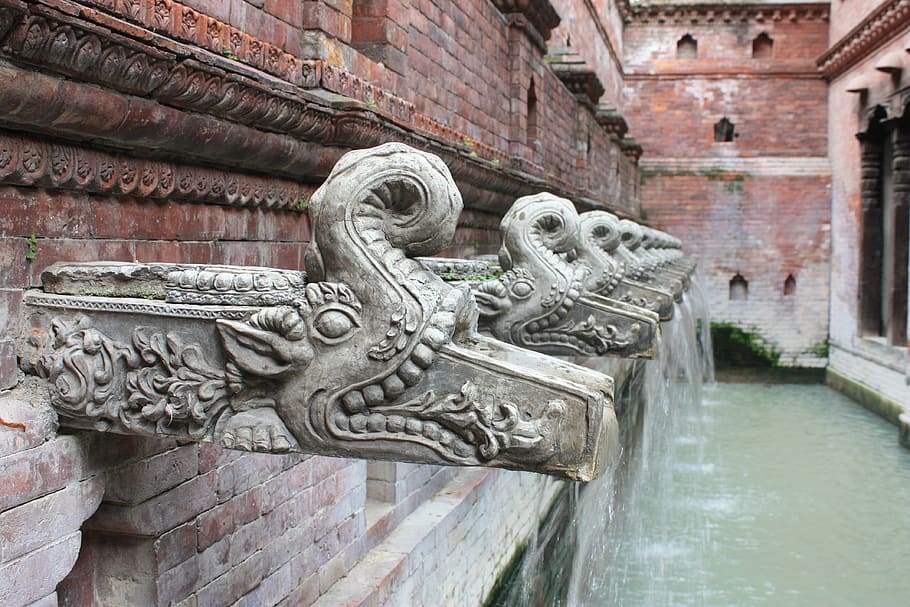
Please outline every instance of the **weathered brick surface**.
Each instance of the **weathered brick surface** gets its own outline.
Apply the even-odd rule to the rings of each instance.
[[[686,252],[696,257],[714,320],[729,322],[758,333],[781,354],[780,364],[818,366],[827,362],[822,355],[828,327],[830,228],[830,169],[827,162],[826,83],[818,76],[814,62],[827,46],[827,24],[820,19],[745,21],[735,19],[693,23],[654,20],[627,25],[625,42],[627,114],[645,154],[642,163],[642,209],[651,223],[683,239]],[[752,40],[763,32],[773,38],[773,56],[768,59],[752,59]],[[676,42],[687,32],[699,42],[697,59],[676,58]],[[748,300],[730,300],[730,281],[738,272],[748,281]],[[733,142],[715,142],[714,125],[725,117],[735,125]],[[796,293],[784,295],[784,283],[791,274],[796,281]]]

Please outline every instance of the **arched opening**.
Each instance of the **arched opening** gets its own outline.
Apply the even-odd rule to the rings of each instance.
[[[697,58],[697,40],[687,33],[677,41],[677,53],[676,55],[678,59],[693,59]]]
[[[735,125],[726,117],[724,117],[714,125],[714,142],[733,142],[735,135]]]
[[[796,288],[796,281],[795,277],[791,274],[789,274],[784,282],[783,292],[784,296],[790,296],[795,294]]]
[[[536,90],[534,79],[532,78],[529,85],[527,93],[527,114],[526,145],[533,151],[535,150],[537,141],[539,137],[539,123],[538,108]]]
[[[773,45],[773,41],[768,34],[763,32],[754,39],[752,45],[752,57],[756,59],[769,59],[772,57]]]
[[[741,274],[737,273],[729,282],[729,301],[744,301],[748,299],[748,282]]]

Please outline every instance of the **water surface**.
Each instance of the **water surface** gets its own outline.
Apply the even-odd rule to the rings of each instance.
[[[828,388],[818,385],[723,384],[704,389],[704,402],[653,420],[644,432],[642,449],[630,455],[630,464],[612,490],[616,497],[597,496],[596,502],[613,502],[604,515],[603,545],[581,541],[573,569],[573,588],[569,604],[641,607],[680,606],[869,607],[910,605],[910,451],[898,446],[896,428]],[[580,513],[592,520],[592,503],[585,508],[583,494]],[[593,486],[589,500],[598,493]],[[584,527],[584,517],[575,522]]]

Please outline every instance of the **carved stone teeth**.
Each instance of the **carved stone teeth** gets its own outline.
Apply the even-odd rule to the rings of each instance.
[[[475,451],[474,447],[461,440],[456,440],[453,445],[452,450],[457,456],[466,458],[475,456]]]
[[[374,432],[386,431],[386,416],[380,413],[371,413],[367,419],[367,427],[369,431]]]
[[[454,330],[456,318],[453,312],[436,311],[432,316],[429,323],[443,334],[452,334]],[[439,343],[440,345],[445,342],[444,341]],[[438,346],[433,349],[438,349]]]
[[[531,333],[536,333],[540,331],[541,327],[540,323],[536,321],[533,321],[527,325],[527,330]]]
[[[422,428],[422,423],[420,420],[413,418],[407,418],[405,425],[405,432],[413,435],[417,435],[421,434]]]
[[[421,342],[436,351],[444,345],[448,339],[448,336],[441,330],[435,326],[431,326],[426,329],[421,337]],[[435,325],[435,317],[435,313],[431,319],[431,323]]]
[[[382,387],[377,384],[366,386],[363,391],[364,400],[368,406],[373,406],[381,404],[385,402],[385,394]]]
[[[383,380],[382,386],[386,399],[394,399],[404,393],[407,387],[400,377],[396,374],[392,374]]]
[[[416,366],[422,369],[426,369],[431,366],[435,357],[435,353],[432,348],[422,343],[416,346],[412,352],[410,358]],[[426,338],[426,333],[423,337]]]
[[[365,433],[367,430],[367,415],[359,413],[349,417],[349,428],[351,432],[359,434]]]
[[[391,415],[386,418],[386,427],[388,431],[395,433],[399,433],[404,431],[406,423],[406,418],[402,416],[396,415]]]
[[[435,442],[438,441],[441,435],[441,426],[437,423],[431,421],[427,421],[423,423],[423,430],[422,434],[427,438]]]
[[[397,375],[406,386],[413,386],[420,382],[422,374],[422,369],[412,360],[407,360],[401,365],[397,371]],[[422,347],[419,344],[418,347]]]
[[[340,429],[344,431],[350,431],[350,418],[342,412],[339,411],[335,413],[334,418],[335,425]]]
[[[349,413],[355,413],[364,411],[367,407],[363,394],[358,390],[353,390],[342,396],[342,403],[345,409]]]

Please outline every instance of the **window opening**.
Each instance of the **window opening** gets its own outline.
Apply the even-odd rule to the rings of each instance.
[[[790,296],[795,294],[796,288],[796,282],[795,277],[790,273],[785,280],[784,284],[783,293],[786,296]]]
[[[686,34],[677,41],[677,59],[693,59],[697,58],[697,40],[689,34]]]
[[[538,129],[539,129],[537,99],[534,79],[532,78],[530,82],[527,94],[527,128],[526,133],[528,146],[533,151],[536,147],[536,143],[539,136]]]
[[[748,299],[748,282],[741,274],[737,273],[729,282],[729,301],[744,301]]]
[[[772,57],[773,45],[773,41],[768,34],[763,32],[754,39],[752,45],[752,57],[758,59],[768,59]]]
[[[735,125],[726,117],[724,117],[714,125],[714,142],[733,142],[735,135]]]

